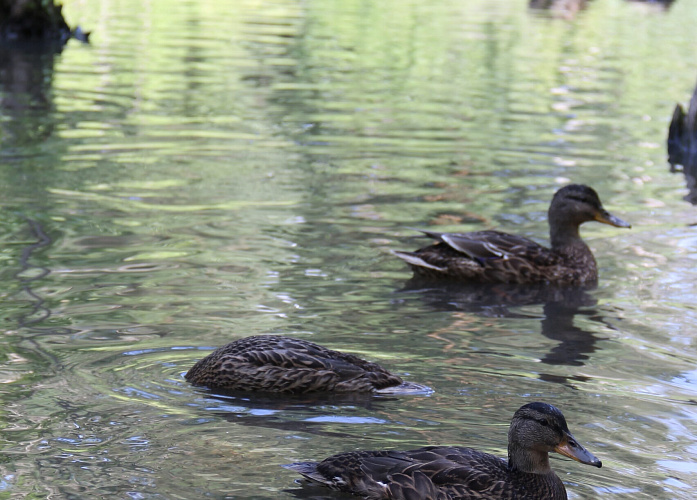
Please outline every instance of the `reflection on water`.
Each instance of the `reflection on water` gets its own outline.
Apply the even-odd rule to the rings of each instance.
[[[573,18],[577,12],[587,7],[588,0],[530,0],[528,6],[532,9],[536,9],[549,10],[554,17],[569,18]]]
[[[451,442],[505,455],[505,431],[512,412],[530,399],[552,402],[580,425],[578,437],[591,444],[607,467],[591,471],[556,463],[572,499],[693,499],[697,482],[689,473],[696,433],[694,405],[696,351],[691,332],[697,317],[693,214],[678,194],[685,186],[666,172],[664,142],[670,107],[694,87],[694,75],[678,71],[693,65],[697,11],[685,0],[664,11],[627,2],[592,2],[565,20],[508,0],[382,2],[343,0],[274,3],[198,1],[140,3],[128,0],[117,4],[90,2],[65,7],[69,24],[95,27],[91,46],[70,41],[61,53],[26,53],[0,49],[0,190],[4,210],[0,225],[0,274],[4,279],[0,371],[3,427],[0,490],[17,497],[292,498],[293,475],[278,464],[317,459],[351,448],[402,448]],[[415,220],[465,232],[496,226],[534,239],[547,234],[546,213],[553,191],[570,181],[593,185],[638,228],[628,235],[590,226],[582,231],[601,265],[598,289],[568,293],[553,289],[396,290],[410,273],[388,253]],[[181,378],[206,348],[264,332],[298,336],[380,362],[404,377],[434,387],[429,396],[377,397],[355,401],[276,401],[203,392]]]
[[[299,396],[281,397],[268,394],[250,396],[250,394],[216,391],[205,396],[200,402],[205,411],[197,418],[203,418],[207,415],[240,425],[271,428],[286,431],[290,431],[322,436],[350,439],[352,434],[341,432],[326,431],[326,423],[366,425],[389,424],[386,420],[375,417],[386,400],[395,402],[395,398],[388,398],[367,394],[342,394]]]
[[[60,52],[60,47],[44,47],[36,45],[25,46],[16,44],[8,45],[3,44],[0,48],[0,67],[4,68],[0,75],[0,106],[3,111],[3,115],[11,114],[23,120],[3,120],[4,127],[14,127],[15,132],[30,132],[33,127],[28,126],[24,120],[33,116],[32,111],[42,111],[45,117],[53,106],[50,97],[52,90],[51,86],[55,59]],[[13,134],[12,139],[20,144],[24,143],[26,138]]]
[[[675,0],[626,0],[631,2],[642,3],[652,7],[655,7],[660,10],[669,9]]]
[[[19,328],[26,328],[39,323],[50,317],[51,311],[45,306],[45,299],[38,294],[34,289],[41,279],[49,275],[51,270],[46,267],[33,265],[31,261],[33,253],[45,248],[49,246],[52,242],[51,238],[45,231],[40,223],[34,220],[28,219],[27,223],[31,230],[33,237],[38,238],[35,243],[28,244],[23,247],[19,262],[20,269],[15,273],[14,278],[20,282],[21,290],[24,295],[29,299],[30,304],[30,311],[21,313],[17,321]]]
[[[583,366],[585,360],[589,360],[589,355],[595,352],[595,347],[598,337],[592,332],[574,326],[574,315],[583,314],[589,317],[594,317],[598,315],[598,311],[594,309],[579,311],[581,303],[564,302],[547,302],[543,309],[544,318],[541,322],[543,336],[561,342],[558,346],[554,348],[540,360],[544,363],[554,365],[562,364],[576,366]]]
[[[541,357],[540,362],[552,365],[584,366],[584,362],[595,350],[595,344],[600,338],[591,331],[574,326],[574,317],[579,314],[600,322],[612,330],[612,325],[605,322],[596,307],[597,301],[590,292],[596,287],[574,287],[547,285],[452,285],[434,286],[433,283],[423,283],[413,278],[396,294],[416,294],[427,304],[434,309],[444,311],[466,311],[489,317],[534,319],[537,315],[520,311],[522,306],[542,305],[541,334],[545,337],[560,343]],[[564,380],[550,374],[540,374],[541,379],[559,382]]]

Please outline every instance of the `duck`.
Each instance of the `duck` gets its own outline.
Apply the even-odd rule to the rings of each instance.
[[[697,153],[697,85],[694,90],[686,113],[686,111],[680,103],[676,104],[671,121],[667,140],[668,160],[673,168],[677,165],[694,164]]]
[[[493,230],[464,233],[444,233],[425,230],[420,231],[438,242],[413,252],[393,251],[395,255],[408,263],[413,270],[415,279],[426,281],[451,281],[470,284],[477,283],[587,285],[596,284],[598,277],[597,263],[590,249],[580,236],[579,228],[584,222],[595,221],[622,228],[631,228],[630,224],[604,210],[596,190],[586,185],[572,184],[563,187],[556,192],[547,211],[550,230],[551,249],[524,237]]]
[[[406,451],[352,451],[331,456],[319,462],[298,462],[282,466],[300,474],[310,482],[373,500],[385,499],[398,500],[426,499],[441,500],[567,500],[567,493],[563,483],[550,467],[549,452],[556,452],[579,462],[600,468],[603,463],[579,443],[570,432],[562,412],[553,405],[541,402],[533,402],[521,406],[513,415],[508,434],[508,460],[470,448],[453,446],[432,446]]]
[[[258,335],[239,339],[217,349],[194,364],[184,376],[193,385],[233,391],[252,391],[302,394],[314,392],[402,394],[412,392],[429,392],[427,387],[405,381],[376,363],[366,361],[354,355],[333,350],[305,340],[275,335]]]
[[[684,199],[697,206],[697,85],[694,90],[687,111],[680,103],[676,104],[669,128],[667,141],[668,161],[670,165],[670,171],[674,173],[679,171],[678,165],[682,166],[682,171],[686,177],[688,192]]]

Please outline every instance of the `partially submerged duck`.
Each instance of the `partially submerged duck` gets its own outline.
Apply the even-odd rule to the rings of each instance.
[[[579,234],[579,226],[585,222],[596,221],[618,227],[629,228],[630,224],[611,214],[604,209],[596,192],[589,186],[574,184],[559,189],[553,197],[548,213],[550,229],[551,248],[546,248],[527,238],[493,230],[464,233],[445,233],[421,231],[439,242],[412,252],[396,251],[392,252],[408,263],[414,272],[414,278],[419,279],[444,281],[448,280],[469,283],[512,283],[523,284],[548,283],[581,285],[596,282],[598,275],[596,261],[591,251]]]
[[[283,466],[299,473],[312,482],[373,500],[384,499],[398,500],[417,499],[460,500],[567,500],[567,495],[563,483],[550,467],[548,453],[553,451],[585,464],[602,467],[601,461],[579,444],[570,432],[562,412],[550,404],[537,402],[523,405],[513,416],[508,435],[508,461],[467,447],[433,446],[407,451],[357,451],[338,454],[319,462],[302,462]]]
[[[199,361],[184,376],[192,384],[217,389],[240,391],[257,391],[300,394],[311,392],[366,392],[399,393],[429,391],[426,387],[406,382],[377,364],[366,361],[353,355],[332,350],[304,340],[272,335],[259,335],[234,341],[218,349]]]

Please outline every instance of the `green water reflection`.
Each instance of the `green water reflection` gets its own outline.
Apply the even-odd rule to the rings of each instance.
[[[523,402],[542,399],[562,408],[577,438],[604,462],[598,471],[560,460],[552,462],[574,499],[694,498],[696,350],[692,337],[697,299],[693,207],[684,201],[684,180],[668,173],[664,141],[674,104],[688,100],[693,88],[697,14],[688,0],[677,0],[668,10],[633,2],[596,0],[572,17],[530,9],[523,0],[457,2],[255,1],[126,2],[68,2],[68,22],[94,30],[91,46],[70,42],[62,53],[42,56],[0,53],[0,183],[3,211],[0,251],[3,341],[0,345],[1,421],[0,497],[289,498],[303,495],[281,463],[317,459],[342,450],[460,443],[504,455],[509,417]],[[546,209],[554,191],[569,180],[594,185],[608,209],[634,225],[628,233],[590,223],[582,229],[600,264],[601,285],[571,301],[524,297],[505,303],[482,303],[482,292],[403,291],[410,271],[388,251],[419,247],[411,226],[463,231],[495,227],[547,241]],[[263,398],[218,398],[186,384],[181,374],[212,348],[244,335],[286,333],[362,355],[436,391],[428,397],[270,401]]]

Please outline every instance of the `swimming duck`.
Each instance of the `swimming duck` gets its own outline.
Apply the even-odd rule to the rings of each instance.
[[[585,185],[572,184],[562,188],[555,193],[548,212],[552,248],[546,248],[524,237],[491,230],[466,233],[445,233],[421,231],[439,242],[413,252],[393,251],[396,255],[406,261],[412,268],[415,278],[430,280],[454,280],[470,283],[515,283],[519,284],[550,283],[577,285],[597,282],[597,265],[592,252],[580,237],[579,226],[585,222],[596,221],[618,227],[629,228],[630,224],[604,210],[596,191]]]
[[[670,172],[678,172],[677,165],[681,165],[686,179],[689,193],[683,198],[697,206],[697,86],[696,86],[686,112],[681,104],[676,105],[670,125],[667,140],[668,160],[671,166]]]
[[[373,500],[383,499],[400,500],[414,499],[455,500],[563,500],[568,498],[563,483],[550,467],[548,453],[554,451],[585,464],[602,467],[601,461],[579,444],[570,432],[564,417],[560,410],[550,404],[535,402],[523,406],[514,413],[508,435],[508,461],[467,447],[433,446],[407,451],[357,451],[338,454],[319,462],[301,462],[282,466],[296,471],[312,482]]]
[[[186,373],[185,378],[194,385],[230,390],[291,393],[326,392],[367,392],[400,393],[429,390],[423,386],[406,382],[375,363],[368,362],[353,355],[332,350],[304,340],[272,335],[259,335],[237,340],[219,348],[198,362]]]

